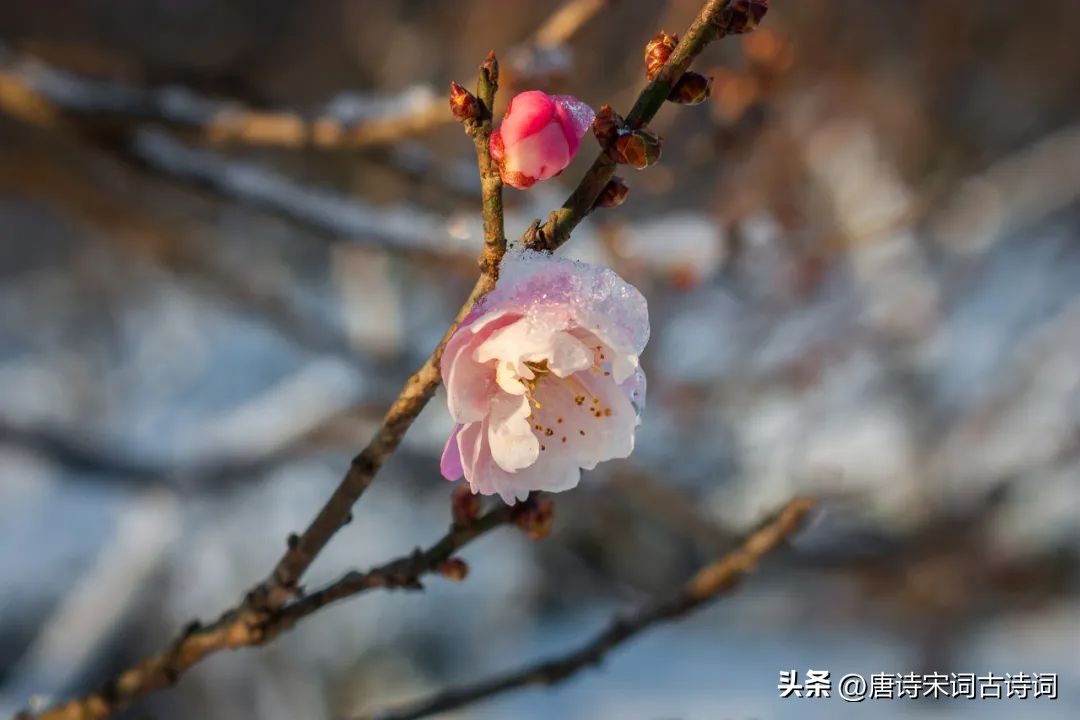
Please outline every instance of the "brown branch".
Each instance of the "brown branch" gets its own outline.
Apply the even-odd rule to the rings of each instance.
[[[626,119],[627,126],[631,129],[641,128],[651,121],[668,97],[675,84],[707,44],[721,35],[718,26],[721,16],[735,0],[708,0],[676,47],[663,67],[641,92]],[[560,209],[551,213],[546,223],[533,225],[522,238],[523,245],[534,249],[553,251],[566,242],[573,230],[592,210],[598,197],[615,173],[616,163],[607,148],[603,148],[590,168]]]
[[[815,503],[806,499],[795,499],[748,537],[739,548],[700,570],[674,594],[642,607],[632,614],[615,620],[590,642],[564,655],[468,685],[448,689],[407,705],[363,716],[357,720],[413,720],[456,709],[512,690],[534,685],[552,685],[563,681],[582,670],[600,664],[607,654],[623,643],[657,624],[679,618],[729,593],[744,577],[755,569],[764,556],[778,547],[798,530]]]
[[[484,244],[479,261],[481,273],[472,291],[431,356],[407,382],[401,393],[386,414],[380,428],[364,450],[353,459],[348,472],[331,497],[305,531],[299,536],[279,562],[268,582],[257,588],[248,602],[258,609],[263,606],[275,609],[294,593],[297,582],[329,540],[350,519],[352,507],[369,485],[384,462],[396,449],[404,434],[432,396],[440,381],[439,365],[444,347],[475,303],[496,285],[499,264],[506,248],[503,226],[501,181],[496,170],[492,179],[493,164],[488,151],[488,140],[491,130],[491,116],[489,112],[477,122],[466,123],[467,132],[474,138],[482,182],[482,212],[485,230]],[[479,71],[478,92],[486,107],[490,109],[497,87],[498,68],[493,54],[489,54]]]
[[[276,611],[261,617],[242,607],[227,612],[212,624],[205,626],[193,623],[166,649],[123,672],[97,693],[68,703],[36,716],[41,720],[95,720],[108,717],[140,697],[174,683],[183,672],[210,654],[218,651],[265,644],[294,626],[301,620],[329,604],[376,588],[417,590],[422,588],[420,580],[423,576],[437,571],[440,564],[473,540],[511,520],[513,508],[502,505],[466,525],[453,526],[439,541],[426,550],[413,553],[365,572],[351,572],[320,590],[304,596]]]
[[[481,180],[482,213],[484,232],[484,249],[481,260],[483,275],[490,276],[493,281],[498,278],[498,266],[505,252],[506,244],[503,220],[502,189],[503,185],[500,173],[490,154],[489,143],[493,127],[494,102],[499,80],[499,65],[492,51],[480,67],[477,88],[477,98],[480,104],[480,117],[476,120],[470,120],[465,123],[467,132],[473,137],[476,151]]]
[[[475,302],[494,287],[505,242],[502,232],[501,182],[492,187],[489,177],[487,190],[484,194],[485,242],[480,258],[481,273],[471,293],[432,354],[405,385],[367,446],[352,460],[348,472],[304,532],[289,539],[288,548],[268,578],[248,593],[241,604],[204,629],[195,625],[176,638],[170,648],[139,663],[109,683],[103,691],[73,701],[37,716],[42,720],[103,720],[149,693],[176,682],[180,674],[213,652],[262,642],[264,625],[299,595],[298,583],[306,570],[337,531],[351,520],[351,510],[387,459],[393,454],[409,427],[433,395],[440,381],[439,361],[446,344]],[[490,112],[487,118],[466,128],[475,139],[481,172],[490,172],[491,162],[486,146],[491,127]],[[497,86],[497,67],[491,55],[481,68],[479,90],[490,104]]]
[[[265,643],[277,635],[292,628],[298,622],[328,605],[374,588],[420,590],[422,586],[419,581],[422,576],[437,571],[439,565],[472,540],[513,520],[514,506],[501,505],[467,525],[455,526],[439,541],[425,551],[420,550],[364,573],[351,572],[321,589],[305,595],[275,613],[262,627],[263,635],[260,642]]]

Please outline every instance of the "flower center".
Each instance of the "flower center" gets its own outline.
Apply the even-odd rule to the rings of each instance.
[[[546,359],[537,362],[529,361],[524,363],[532,372],[534,377],[529,379],[519,378],[526,390],[526,395],[534,409],[527,418],[540,440],[540,450],[545,451],[549,442],[566,444],[571,440],[585,442],[588,422],[583,417],[591,417],[592,421],[604,421],[613,415],[613,409],[605,405],[576,373],[563,378],[551,372]],[[597,347],[597,362],[585,372],[609,376],[610,372],[604,370],[602,348]],[[546,399],[555,401],[547,408],[537,399],[542,392]]]
[[[547,358],[536,362],[532,361],[528,361],[523,364],[532,371],[533,375],[532,379],[520,378],[519,380],[526,389],[526,395],[531,403],[538,409],[542,407],[541,403],[535,398],[536,388],[540,381],[550,373]]]

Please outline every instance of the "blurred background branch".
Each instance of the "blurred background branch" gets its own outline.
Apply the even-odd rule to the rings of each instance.
[[[611,651],[654,625],[680,618],[732,591],[746,574],[756,569],[763,556],[771,552],[797,531],[814,504],[804,498],[792,501],[748,537],[740,547],[698,571],[679,591],[616,619],[590,642],[562,656],[527,666],[521,669],[468,685],[449,689],[406,706],[363,716],[363,720],[413,720],[453,710],[510,691],[532,685],[553,685],[564,681],[583,669],[599,665]]]

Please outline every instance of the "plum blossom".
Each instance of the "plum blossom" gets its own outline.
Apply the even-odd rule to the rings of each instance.
[[[501,124],[491,135],[489,147],[492,158],[497,164],[504,183],[519,189],[527,189],[536,182],[556,176],[569,165],[579,148],[582,137],[588,132],[596,113],[585,103],[571,96],[551,96],[541,91],[534,90],[520,93],[512,98],[506,110]]]
[[[464,476],[475,494],[499,494],[508,505],[526,498],[530,491],[563,491],[577,486],[581,469],[592,469],[600,462],[630,455],[645,396],[645,377],[637,361],[650,335],[646,302],[640,292],[609,269],[529,251],[508,253],[503,261],[497,287],[475,307],[449,341],[442,359],[442,377],[447,390],[449,411],[455,423],[443,453],[440,471],[450,481]]]

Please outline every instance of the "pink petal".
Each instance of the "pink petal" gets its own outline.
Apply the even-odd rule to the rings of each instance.
[[[451,481],[455,481],[461,478],[464,474],[461,456],[458,443],[458,436],[463,426],[456,423],[449,436],[442,455],[440,463],[440,471],[444,478]]]
[[[481,420],[487,414],[489,400],[494,391],[495,370],[491,365],[475,360],[475,352],[485,341],[502,328],[515,322],[520,318],[516,314],[497,311],[474,317],[472,322],[459,328],[446,347],[441,362],[441,372],[447,392],[449,411],[455,422],[466,423]]]
[[[511,99],[498,130],[507,149],[511,147],[523,139],[540,131],[550,122],[555,111],[555,104],[552,98],[542,91],[534,90],[520,93]]]

